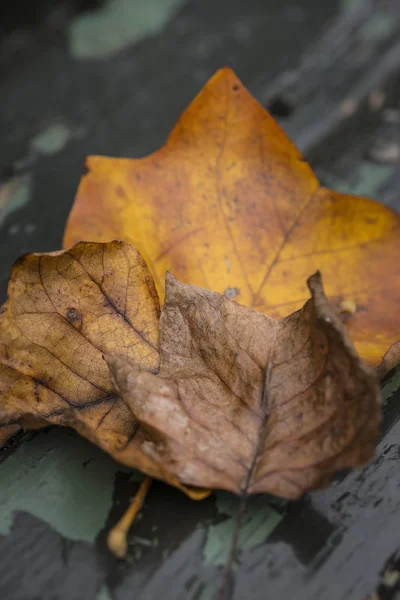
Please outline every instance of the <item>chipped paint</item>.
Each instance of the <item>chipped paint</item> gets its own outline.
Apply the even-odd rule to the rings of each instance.
[[[334,178],[334,186],[338,192],[349,193],[362,196],[372,197],[376,197],[382,184],[389,179],[394,172],[395,168],[393,165],[383,165],[365,161],[358,166],[351,175],[351,180],[345,181]]]
[[[76,17],[72,22],[69,28],[69,45],[71,54],[77,59],[94,58],[103,58],[111,56],[130,44],[137,43],[148,36],[158,34],[179,9],[185,4],[187,0],[108,0],[102,7],[95,11],[88,11]]]
[[[103,584],[97,593],[96,598],[96,600],[112,600],[112,599],[107,586],[105,585],[107,584]]]
[[[341,0],[340,4],[341,6],[341,10],[344,12],[355,12],[361,10],[365,3],[365,0]]]
[[[365,42],[374,43],[380,43],[388,38],[396,31],[397,25],[397,21],[389,11],[378,10],[371,19],[366,22],[361,31],[361,37]]]
[[[42,432],[30,441],[21,444],[0,466],[1,487],[0,492],[0,533],[5,534],[9,532],[14,511],[25,511],[41,519],[50,525],[62,535],[71,539],[93,542],[104,525],[111,506],[115,474],[123,468],[99,449],[70,430],[62,428],[54,428],[47,432]]]
[[[31,178],[30,174],[26,174],[13,178],[6,182],[0,185],[0,226],[2,225],[7,216],[26,205],[29,201],[31,197]]]
[[[36,152],[46,155],[52,155],[57,153],[63,149],[71,138],[76,136],[65,124],[57,123],[59,124],[52,124],[34,137],[31,141],[31,148]]]
[[[237,514],[239,507],[240,499],[233,495],[223,492],[216,492],[217,511],[221,514],[229,516],[220,523],[209,526],[203,552],[203,558],[205,565],[223,566],[227,563],[231,549],[233,533],[235,528]],[[247,508],[243,518],[242,526],[239,535],[237,549],[242,550],[263,543],[274,530],[282,519],[282,515],[269,504],[264,495],[249,499]]]
[[[393,11],[388,10],[388,8],[377,6],[360,30],[360,36],[363,41],[369,43],[379,43],[390,37],[395,31],[397,26],[397,22],[395,18],[393,18]],[[340,4],[342,13],[354,13],[361,12],[366,8],[366,4],[365,0],[341,0]]]
[[[159,542],[157,537],[150,539],[135,535],[131,540],[132,545],[133,544],[137,544],[144,547],[152,547],[154,548],[158,546]]]

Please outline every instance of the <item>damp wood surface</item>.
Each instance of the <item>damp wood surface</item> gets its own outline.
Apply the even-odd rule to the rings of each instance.
[[[87,154],[141,157],[161,146],[175,121],[209,77],[219,68],[227,64],[281,124],[311,164],[323,184],[341,191],[370,196],[400,210],[400,171],[395,152],[400,140],[400,9],[397,2],[344,0],[326,3],[319,1],[236,0],[204,1],[70,2],[39,2],[33,25],[16,14],[19,1],[0,28],[0,90],[4,100],[0,118],[0,294],[3,302],[9,269],[19,254],[60,249],[64,226]],[[116,561],[105,548],[107,531],[121,516],[138,487],[141,475],[129,471],[66,428],[16,436],[0,454],[0,597],[4,600],[149,600],[161,596],[168,600],[211,600],[221,587],[238,501],[228,493],[218,493],[201,502],[193,502],[177,490],[156,481],[129,537],[128,560]],[[339,476],[328,489],[307,494],[301,501],[273,503],[262,497],[251,499],[244,518],[232,598],[324,600],[363,600],[373,593],[386,600],[397,598],[394,572],[400,567],[400,394],[396,376],[386,383],[383,432],[374,462],[367,468]],[[124,17],[134,3],[139,16],[132,35],[120,34]]]

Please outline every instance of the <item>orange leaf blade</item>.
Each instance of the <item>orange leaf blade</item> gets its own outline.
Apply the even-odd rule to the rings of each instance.
[[[100,157],[88,157],[89,173],[83,177],[66,229],[64,243],[66,248],[81,239],[105,241],[116,238],[126,240],[140,249],[154,276],[159,293],[162,299],[165,272],[170,271],[183,281],[212,289],[280,319],[300,308],[307,297],[306,280],[317,269],[323,273],[328,297],[339,306],[343,301],[355,304],[355,313],[348,323],[357,349],[370,364],[378,364],[388,347],[400,338],[400,312],[396,309],[400,300],[399,227],[400,217],[388,208],[366,199],[338,194],[321,188],[310,167],[277,124],[246,90],[231,69],[223,69],[215,74],[184,113],[171,133],[165,146],[147,157],[135,160]]]

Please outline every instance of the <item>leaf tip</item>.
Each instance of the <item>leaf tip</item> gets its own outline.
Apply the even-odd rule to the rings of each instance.
[[[323,293],[323,284],[322,275],[321,273],[318,269],[315,273],[310,276],[307,280],[307,285],[313,297],[316,293]]]
[[[222,78],[229,79],[233,77],[233,78],[237,79],[236,73],[234,72],[232,68],[226,65],[217,70],[211,78],[210,78],[208,84],[216,79],[224,79]]]
[[[229,66],[224,66],[215,72],[213,76],[207,81],[203,89],[207,88],[209,89],[220,83],[224,84],[234,92],[237,92],[240,88],[244,88],[242,83],[234,71]]]
[[[165,278],[165,282],[166,296],[168,291],[168,290],[173,288],[178,282],[178,281],[173,274],[168,271],[167,270]]]

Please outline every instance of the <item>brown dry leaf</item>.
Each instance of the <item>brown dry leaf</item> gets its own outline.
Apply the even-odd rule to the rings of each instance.
[[[32,254],[19,259],[12,270],[8,292],[8,300],[4,306],[0,318],[0,433],[3,440],[20,425],[30,428],[48,423],[71,424],[79,423],[89,437],[111,453],[123,448],[132,435],[137,424],[131,414],[113,392],[107,366],[103,359],[103,354],[110,351],[121,353],[142,368],[156,371],[158,367],[158,327],[159,303],[152,278],[141,256],[135,249],[124,243],[114,242],[109,244],[81,243],[69,251],[46,254]]]
[[[165,272],[170,271],[183,281],[215,290],[276,318],[282,318],[303,306],[308,297],[306,279],[318,269],[323,273],[325,289],[330,301],[338,306],[351,305],[355,309],[346,323],[359,354],[370,363],[377,365],[386,351],[400,336],[400,261],[399,215],[374,201],[343,194],[321,187],[310,167],[271,116],[249,93],[231,70],[223,69],[215,74],[180,118],[164,147],[147,157],[135,160],[92,156],[87,161],[89,172],[82,179],[66,230],[64,243],[67,247],[82,239],[105,241],[116,238],[128,241],[139,249],[153,274],[161,298],[163,293]]]
[[[312,298],[300,311],[278,322],[213,292],[179,283],[170,275],[161,323],[161,372],[156,377],[159,365],[159,307],[153,281],[140,253],[124,242],[80,243],[69,251],[25,256],[17,262],[11,274],[8,299],[0,317],[0,430],[2,438],[16,427],[35,428],[50,423],[72,426],[121,462],[183,489],[194,498],[202,498],[206,491],[186,489],[184,485],[226,489],[239,493],[268,492],[294,499],[310,488],[327,483],[335,470],[363,464],[372,457],[380,416],[378,386],[375,374],[359,360],[338,316],[324,297],[319,275],[310,280]],[[102,356],[109,356],[114,382]]]
[[[124,354],[114,353],[106,358],[110,366],[115,387],[140,423],[142,434],[148,433],[141,445],[142,452],[154,464],[167,471],[167,476],[159,473],[158,477],[170,482],[172,476],[184,484],[229,490],[242,495],[267,492],[286,498],[298,498],[308,489],[325,485],[337,470],[364,465],[372,458],[380,424],[379,386],[375,372],[360,360],[341,321],[324,296],[320,277],[318,273],[308,281],[312,297],[301,310],[278,322],[211,291],[180,283],[171,276],[167,277],[166,299],[160,322],[160,343],[161,363],[159,376],[136,367]]]
[[[69,251],[27,255],[18,260],[11,273],[7,299],[0,316],[0,446],[20,428],[33,429],[52,424],[71,426],[123,464],[166,479],[178,487],[183,487],[173,475],[165,474],[163,466],[154,463],[142,450],[142,444],[148,438],[133,415],[114,391],[103,354],[113,352],[123,356],[138,368],[157,373],[159,362],[159,303],[152,276],[137,250],[123,242],[79,243]],[[208,495],[209,491],[184,489],[185,493],[196,500]]]

